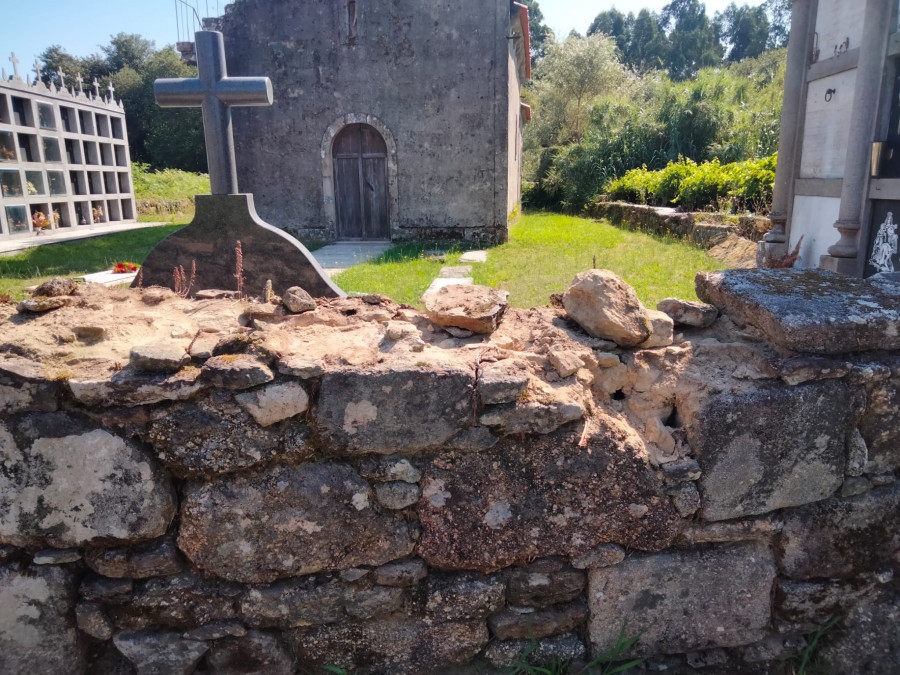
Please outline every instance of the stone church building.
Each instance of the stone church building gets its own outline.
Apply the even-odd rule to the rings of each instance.
[[[205,28],[223,32],[230,76],[270,76],[275,90],[274,107],[234,109],[234,128],[240,188],[254,194],[259,214],[268,222],[309,240],[464,240],[491,243],[506,241],[508,218],[520,201],[522,128],[531,110],[520,101],[520,88],[530,75],[527,8],[507,0],[243,0],[228,7],[224,16],[204,22]]]
[[[900,218],[900,33],[898,29],[898,0],[794,0],[776,180],[772,214],[773,226],[762,249],[766,256],[778,257],[801,242],[799,267],[820,267],[863,278],[882,271],[899,271],[897,224]]]

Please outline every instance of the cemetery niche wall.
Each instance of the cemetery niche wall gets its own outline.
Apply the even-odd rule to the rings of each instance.
[[[73,79],[76,84],[65,86],[66,75],[61,73],[62,86],[46,85],[38,78],[31,80],[20,75],[18,60],[13,53],[11,60],[14,70],[10,77],[4,68],[0,80],[0,236],[14,236],[61,228],[135,222],[136,214],[124,109],[115,99],[112,86],[103,96],[96,80],[86,91],[80,75]]]
[[[484,317],[430,304],[425,314],[380,296],[320,299],[301,307],[215,298],[188,300],[164,288],[114,289],[55,281],[19,305],[0,303],[0,671],[6,673],[311,673],[342,668],[351,673],[498,672],[523,660],[585,663],[614,647],[623,635],[638,638],[624,658],[643,657],[650,672],[775,673],[835,616],[842,622],[818,644],[819,672],[893,674],[900,668],[900,533],[900,411],[900,327],[896,279],[882,274],[867,282],[822,271],[745,270],[697,275],[697,294],[712,305],[667,299],[654,311],[643,307],[630,287],[608,271],[582,272],[554,306],[523,310],[507,307],[505,294],[480,287],[456,287],[462,306],[483,308]]]
[[[222,32],[228,45],[228,70],[235,75],[267,74],[273,81],[276,103],[269,109],[235,110],[234,127],[239,176],[242,186],[256,196],[261,218],[306,240],[362,239],[403,240],[462,239],[489,243],[506,241],[508,218],[520,201],[522,128],[531,111],[521,105],[520,87],[530,75],[527,8],[507,0],[464,0],[460,3],[389,0],[331,2],[250,0],[230,5],[223,17],[205,20],[205,28]],[[182,44],[183,54],[193,53],[190,44]]]

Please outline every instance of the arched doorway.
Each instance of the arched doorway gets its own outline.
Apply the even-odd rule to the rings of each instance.
[[[385,141],[375,128],[367,124],[358,123],[345,126],[335,138],[332,147],[337,235],[342,239],[390,239],[389,195],[387,163],[388,153]]]

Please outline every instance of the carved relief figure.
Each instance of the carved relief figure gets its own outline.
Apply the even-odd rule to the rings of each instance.
[[[897,225],[893,220],[893,212],[888,212],[886,219],[880,226],[872,250],[869,263],[880,272],[894,272],[893,257],[898,253],[898,242]]]

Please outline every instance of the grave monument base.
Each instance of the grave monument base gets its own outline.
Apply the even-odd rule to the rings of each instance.
[[[236,289],[236,245],[240,240],[243,257],[244,293],[257,295],[262,293],[267,280],[272,280],[274,293],[281,295],[291,286],[299,286],[315,297],[341,297],[346,294],[331,281],[310,252],[296,239],[289,234],[264,222],[256,212],[252,194],[200,195],[196,197],[196,215],[189,225],[161,241],[151,252],[143,264],[142,286],[160,285],[170,287],[173,283],[173,268],[183,266],[189,276],[192,264],[196,262],[196,276],[190,295],[204,289]]]

